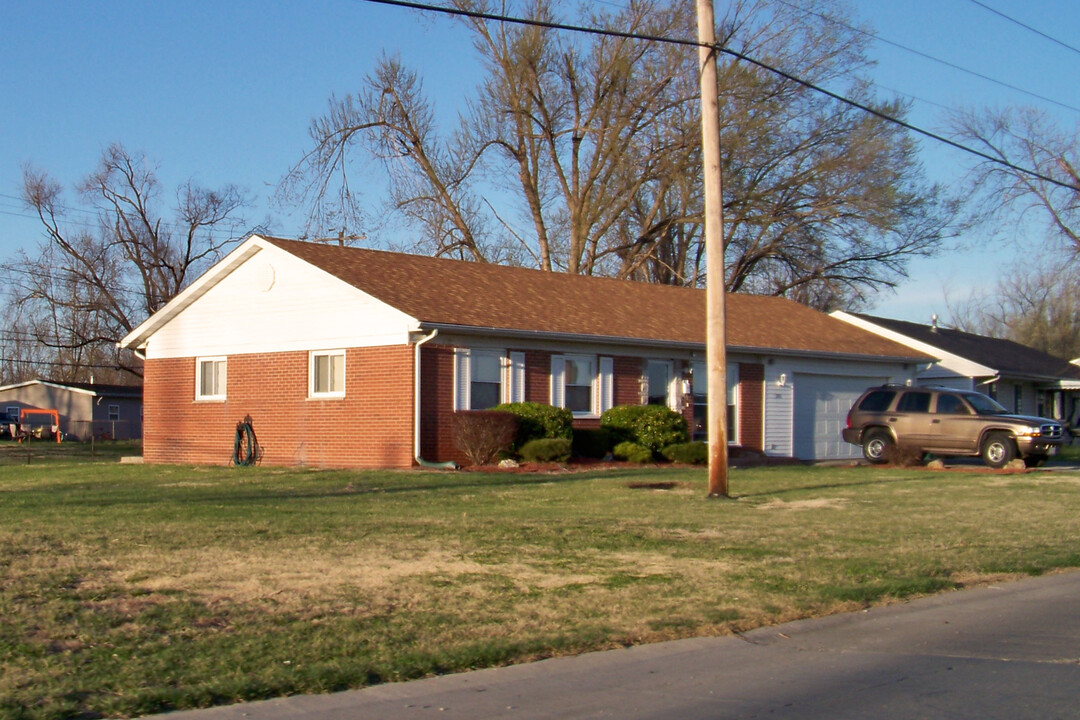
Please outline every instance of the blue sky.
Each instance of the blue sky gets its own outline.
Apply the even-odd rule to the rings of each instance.
[[[0,5],[0,254],[1,259],[40,241],[39,225],[17,201],[22,163],[33,163],[69,188],[94,168],[104,146],[116,141],[155,160],[166,192],[191,178],[210,188],[232,183],[244,186],[256,204],[245,213],[246,225],[266,224],[281,235],[296,235],[301,224],[270,207],[267,201],[279,179],[307,148],[309,122],[323,111],[330,95],[351,93],[382,53],[396,54],[419,72],[442,113],[452,114],[475,83],[477,64],[469,38],[452,19],[351,0],[264,3],[251,0],[190,0],[180,3],[8,0]],[[853,18],[869,23],[881,37],[1075,107],[1080,107],[1080,56],[996,16],[970,0],[852,0]],[[884,90],[917,97],[910,121],[939,130],[943,106],[1029,104],[1044,106],[1071,128],[1080,115],[878,42],[873,45],[874,79]],[[993,284],[999,271],[1030,255],[1030,249],[971,235],[964,246],[932,262],[913,263],[912,278],[895,293],[882,293],[874,313],[926,322],[931,312],[947,315],[945,298],[962,299],[974,288]],[[983,0],[987,5],[1064,41],[1080,37],[1080,4],[1072,0]],[[932,179],[956,184],[961,161],[956,152],[923,140],[923,160]],[[1030,239],[1025,227],[1009,235]],[[715,0],[718,16],[726,0]]]

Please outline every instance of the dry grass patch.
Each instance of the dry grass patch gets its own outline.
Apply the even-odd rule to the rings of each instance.
[[[319,692],[640,642],[739,631],[769,623],[857,608],[997,578],[1080,565],[1074,538],[1080,535],[1080,482],[1068,474],[1010,476],[958,473],[947,478],[917,470],[866,468],[764,468],[732,475],[733,501],[707,501],[705,471],[644,469],[549,475],[482,473],[371,473],[137,466],[83,468],[53,466],[0,473],[0,489],[9,490],[0,508],[0,646],[6,649],[0,681],[0,718],[120,717],[293,693]]]
[[[844,498],[817,498],[789,501],[779,498],[774,498],[766,502],[758,505],[757,508],[763,510],[839,509],[844,507],[849,501]]]

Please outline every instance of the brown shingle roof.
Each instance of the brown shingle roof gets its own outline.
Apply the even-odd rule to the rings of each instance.
[[[705,344],[706,315],[705,292],[694,289],[569,274],[273,238],[263,239],[424,323],[568,335],[582,335],[701,345]],[[735,294],[727,295],[727,345],[731,347],[919,359],[924,356],[902,345],[783,298]]]

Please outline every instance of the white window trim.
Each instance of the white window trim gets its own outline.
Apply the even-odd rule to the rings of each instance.
[[[228,372],[228,360],[227,356],[206,356],[202,357],[197,357],[195,361],[195,401],[216,402],[226,401],[227,396]],[[202,395],[203,378],[202,374],[203,370],[203,365],[208,362],[216,364],[220,362],[225,364],[225,370],[224,387],[218,388],[218,393]]]
[[[613,400],[613,358],[594,355],[568,354],[551,355],[551,371],[550,398],[552,407],[566,408],[565,391],[565,365],[567,360],[582,360],[591,362],[594,371],[590,381],[590,408],[586,411],[571,411],[574,418],[597,418],[609,407]]]
[[[501,369],[499,403],[524,402],[525,363],[525,352],[508,352],[504,349],[490,348],[454,348],[453,394],[453,410],[458,411],[471,410],[471,360],[474,355],[484,355],[498,357]]]
[[[109,404],[107,408],[107,416],[109,421],[120,421],[120,404]]]
[[[729,406],[734,406],[734,411],[732,419],[728,421],[729,445],[738,445],[740,437],[740,417],[741,407],[740,386],[739,365],[735,363],[728,363],[726,369],[726,378],[728,387],[727,394],[727,402]]]
[[[332,350],[314,350],[309,352],[308,373],[308,395],[309,399],[343,398],[346,394],[346,378],[347,374],[346,359],[346,353],[344,349],[334,349]],[[340,356],[342,364],[342,388],[326,392],[317,392],[315,386],[315,363],[317,358],[323,357]]]

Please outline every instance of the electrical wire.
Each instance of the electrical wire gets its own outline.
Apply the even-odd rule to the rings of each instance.
[[[717,44],[711,46],[703,45],[699,41],[588,27],[500,15],[491,13],[438,6],[407,0],[359,0],[364,2],[498,22],[566,31],[678,45],[697,48],[708,47],[714,52],[725,54],[766,71],[909,131],[979,158],[1065,189],[1080,192],[1080,187],[1062,181],[952,140],[810,82],[745,54]]]
[[[1016,19],[978,0],[969,0],[969,1],[985,10],[1021,27],[1043,38],[1069,50],[1080,55],[1080,49],[1066,43]]]
[[[1080,114],[1080,108],[1033,92],[1018,86],[1002,81],[981,73],[885,38],[878,34],[861,29],[844,22],[815,11],[805,9],[785,0],[776,0],[781,4],[800,12],[811,15],[871,38],[877,42],[891,46],[944,66],[1022,94],[1060,107]]]

